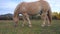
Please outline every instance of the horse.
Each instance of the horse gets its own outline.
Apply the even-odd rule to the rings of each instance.
[[[34,15],[38,15],[39,14],[40,15],[42,20],[43,20],[43,22],[41,26],[44,26],[42,27],[46,26],[46,22],[47,22],[47,26],[51,26],[52,17],[51,12],[51,8],[48,2],[43,0],[39,0],[41,1],[31,2],[25,2],[19,3],[16,7],[14,11],[13,21],[14,21],[16,27],[18,24],[19,18],[19,14],[22,14],[23,16],[23,22],[22,26],[24,26],[26,20],[27,22],[28,20],[29,27],[32,27],[31,22],[29,18],[29,16]]]

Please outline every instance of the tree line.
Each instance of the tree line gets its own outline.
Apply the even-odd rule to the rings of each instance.
[[[0,15],[0,20],[13,20],[13,14],[6,14],[4,15]],[[52,19],[59,20],[60,20],[60,13],[56,12],[52,12]],[[30,16],[30,19],[33,19],[36,20],[34,19],[38,20],[42,18],[39,16],[37,16],[33,15],[35,16]],[[19,16],[19,19],[22,20],[22,16]]]
[[[59,13],[57,12],[53,12],[52,14],[52,18],[55,19],[56,19],[60,20],[60,11]]]

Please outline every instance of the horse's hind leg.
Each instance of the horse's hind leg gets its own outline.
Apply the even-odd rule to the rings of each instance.
[[[51,24],[47,15],[47,26],[51,26]]]
[[[26,13],[24,13],[24,15],[26,18],[29,24],[29,27],[32,27],[31,22],[29,18],[29,15]]]

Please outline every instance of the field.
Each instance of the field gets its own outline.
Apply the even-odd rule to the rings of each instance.
[[[60,34],[60,20],[53,20],[51,26],[50,27],[44,26],[46,27],[41,27],[42,21],[40,20],[31,20],[32,22],[32,27],[30,28],[28,27],[28,23],[25,23],[25,27],[20,26],[22,25],[22,21],[19,22],[17,27],[14,27],[14,25],[13,21],[7,21],[9,20],[3,21],[5,20],[0,20],[0,34]]]

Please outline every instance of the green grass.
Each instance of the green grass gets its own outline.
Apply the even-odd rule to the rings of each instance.
[[[30,28],[28,27],[28,23],[25,23],[25,27],[20,26],[22,25],[22,21],[19,22],[17,27],[14,27],[14,25],[13,21],[0,21],[0,34],[60,34],[60,20],[53,20],[51,25],[53,26],[47,27],[48,26],[42,27],[41,28],[42,21],[40,20],[31,20],[32,24],[32,28]]]

